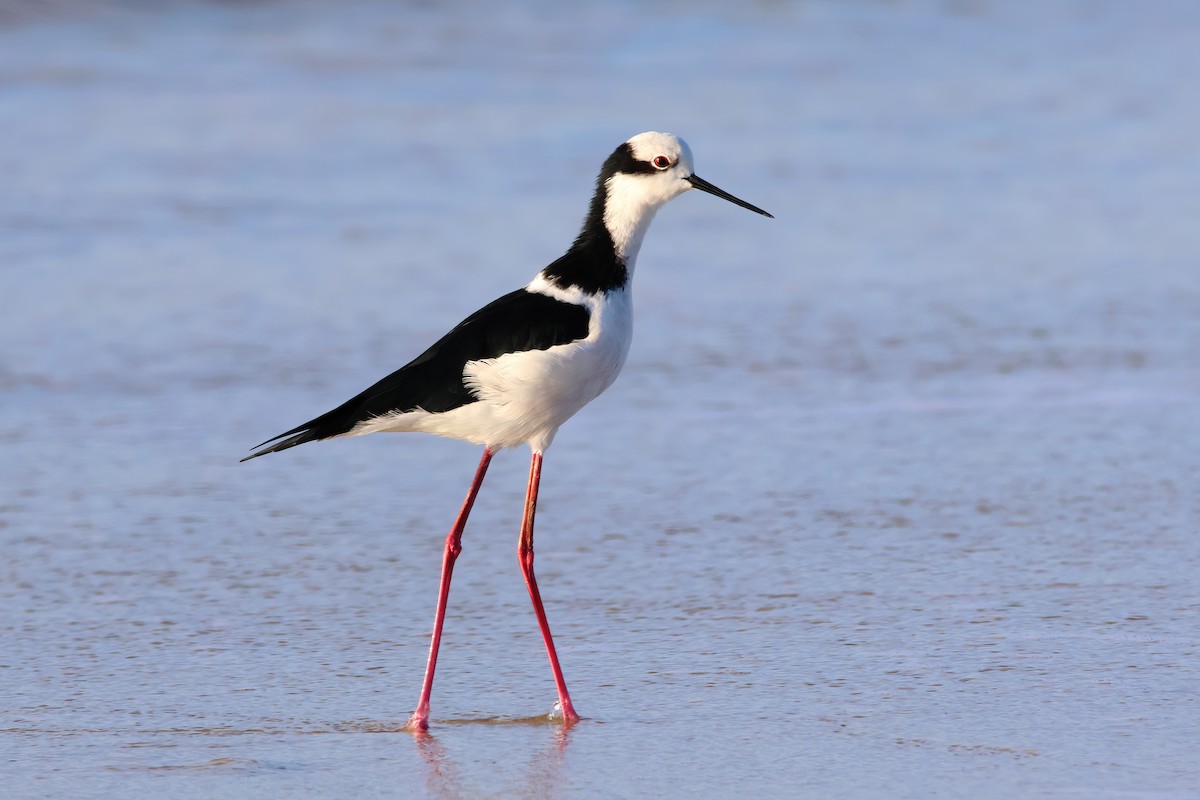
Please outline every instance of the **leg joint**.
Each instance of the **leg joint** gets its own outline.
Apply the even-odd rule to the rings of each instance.
[[[523,571],[527,573],[532,572],[534,561],[534,552],[532,548],[528,546],[522,540],[518,545],[516,550],[518,561]]]

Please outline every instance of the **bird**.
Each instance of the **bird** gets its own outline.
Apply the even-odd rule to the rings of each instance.
[[[455,560],[460,555],[462,533],[494,454],[503,449],[527,444],[532,454],[517,551],[518,560],[546,649],[558,695],[556,709],[567,726],[581,719],[569,696],[535,577],[533,534],[543,458],[561,425],[611,385],[625,363],[632,336],[631,283],[640,247],[656,212],[666,203],[692,189],[700,190],[772,219],[772,215],[695,175],[693,155],[686,141],[672,134],[651,131],[638,134],[618,146],[602,164],[583,225],[566,253],[539,271],[528,285],[500,297],[469,316],[410,362],[339,406],[258,445],[242,462],[309,442],[379,432],[424,432],[482,445],[483,451],[464,501],[445,541],[432,636],[419,701],[405,728],[414,732],[427,732],[433,682]]]

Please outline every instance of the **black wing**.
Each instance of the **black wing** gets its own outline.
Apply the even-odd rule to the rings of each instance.
[[[420,409],[433,413],[444,412],[477,401],[463,383],[463,369],[469,361],[498,357],[507,353],[544,349],[587,337],[591,313],[584,307],[521,289],[503,296],[471,315],[411,362],[338,407],[306,423],[261,443],[258,448],[280,439],[277,443],[253,453],[242,461],[311,441],[329,438],[346,433],[359,423],[385,414]]]

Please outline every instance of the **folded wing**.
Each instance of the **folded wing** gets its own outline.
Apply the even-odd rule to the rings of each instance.
[[[523,289],[503,296],[471,315],[415,359],[333,410],[264,442],[243,461],[312,441],[344,435],[361,422],[388,414],[418,410],[434,413],[444,412],[479,400],[463,383],[463,370],[467,363],[515,352],[545,349],[587,337],[590,318],[587,308]]]

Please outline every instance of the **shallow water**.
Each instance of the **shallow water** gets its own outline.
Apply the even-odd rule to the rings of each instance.
[[[411,6],[285,2],[112,7],[0,16],[0,275],[0,542],[0,754],[6,797],[1014,797],[1199,797],[1198,734],[1200,277],[1194,203],[1200,184],[1194,31],[1200,14],[1191,4],[983,3],[614,4],[586,11],[539,3]],[[312,445],[239,466],[248,446],[325,410],[405,361],[445,328],[555,257],[574,234],[600,160],[619,140],[650,127],[686,135],[705,178],[775,213],[773,223],[703,195],[684,197],[659,214],[639,262],[635,348],[617,385],[563,429],[547,457],[538,529],[539,577],[573,699],[586,720],[568,730],[544,721],[555,693],[514,555],[527,454],[498,456],[468,527],[454,583],[428,738],[397,732],[417,701],[443,540],[479,454],[461,442],[385,436]]]

